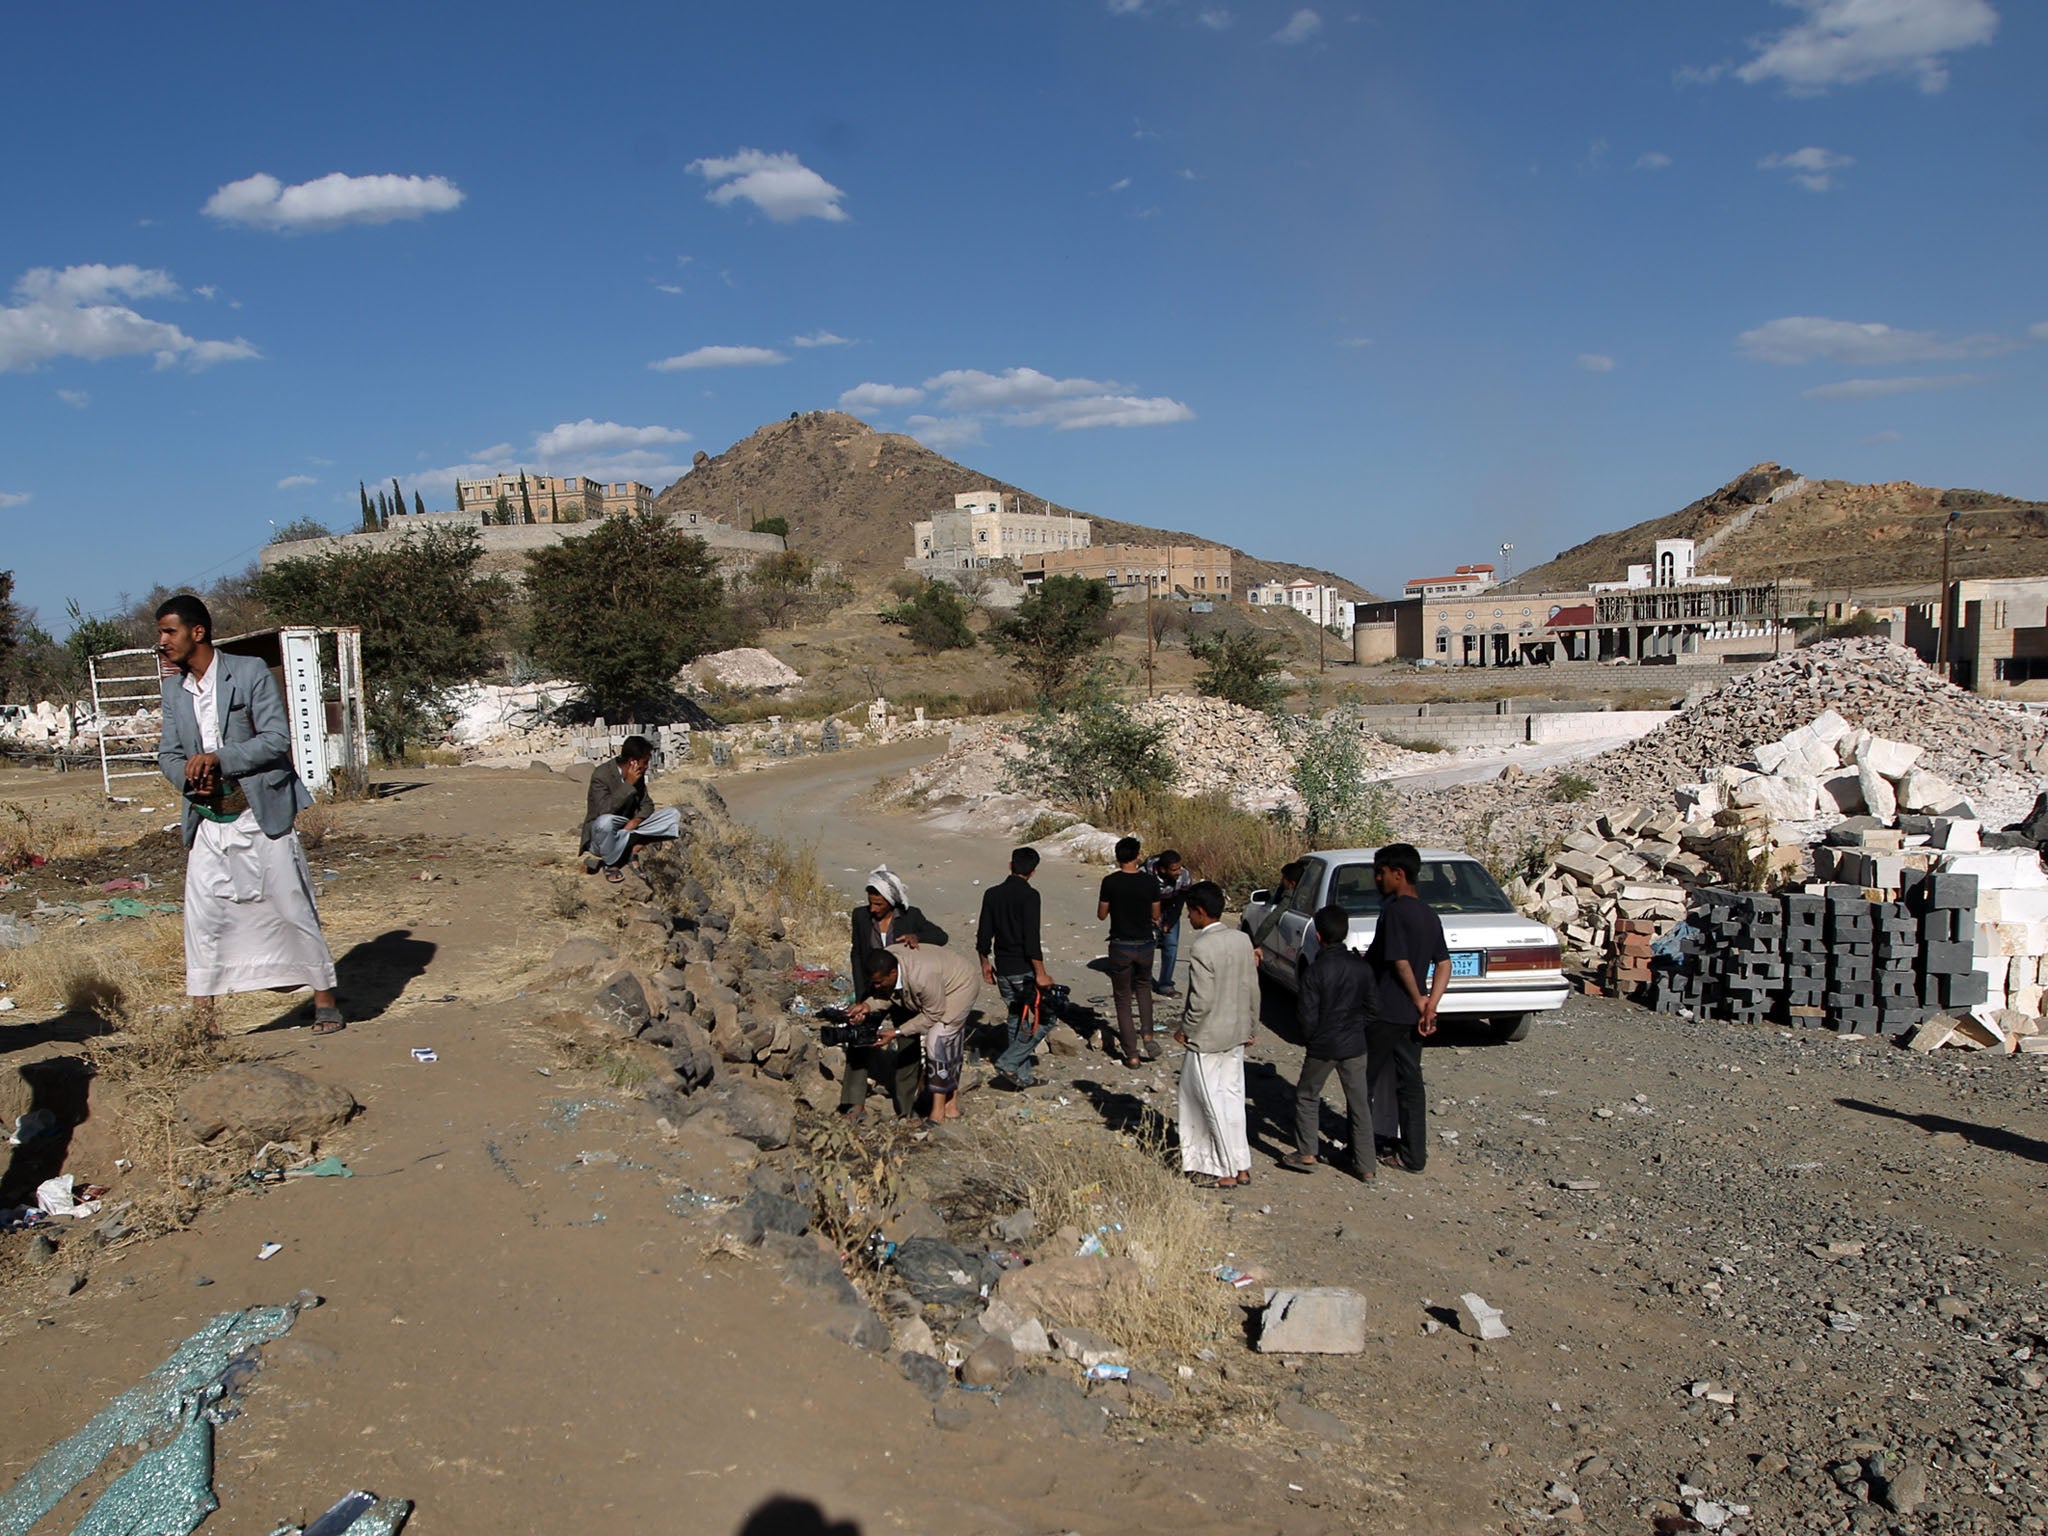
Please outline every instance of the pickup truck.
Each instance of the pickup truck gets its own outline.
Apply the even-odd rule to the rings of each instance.
[[[1417,891],[1441,919],[1451,957],[1452,975],[1439,1012],[1442,1017],[1479,1017],[1490,1020],[1505,1040],[1526,1039],[1536,1013],[1561,1009],[1568,993],[1558,936],[1545,925],[1520,915],[1483,865],[1467,854],[1424,848]],[[1351,916],[1347,947],[1363,952],[1371,942],[1382,902],[1372,876],[1373,848],[1317,851],[1306,856],[1303,878],[1263,938],[1261,976],[1294,991],[1319,945],[1311,917],[1323,905],[1335,903]],[[1239,925],[1256,939],[1275,910],[1272,890],[1253,890]]]

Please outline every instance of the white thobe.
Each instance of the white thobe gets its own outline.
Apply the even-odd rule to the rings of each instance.
[[[320,927],[312,881],[295,829],[278,838],[266,837],[253,811],[245,809],[232,824],[201,819],[186,864],[184,919],[188,996],[201,997],[260,990],[333,989],[336,982],[334,963]],[[182,685],[192,698],[204,751],[217,754],[220,744],[216,661],[201,680],[186,674]]]
[[[1252,1167],[1247,1130],[1243,1046],[1224,1052],[1202,1052],[1190,1049],[1185,1053],[1179,1087],[1179,1134],[1184,1171],[1228,1179]]]

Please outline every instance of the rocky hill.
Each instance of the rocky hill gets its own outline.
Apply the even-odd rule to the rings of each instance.
[[[2048,575],[2048,505],[1992,492],[1924,487],[1910,482],[1867,484],[1807,479],[1775,463],[1763,463],[1681,510],[1588,540],[1515,577],[1512,591],[1578,591],[1593,581],[1621,579],[1628,563],[1647,561],[1656,538],[1689,537],[1701,544],[1700,569],[1742,580],[1803,579],[1825,589],[1927,588],[1938,586],[1943,528],[1952,510],[1961,513],[1951,542],[1954,576]]]
[[[950,507],[956,493],[988,488],[1019,495],[1036,508],[1044,498],[948,459],[907,436],[878,431],[856,417],[824,410],[769,423],[717,456],[702,455],[687,474],[659,494],[657,505],[662,511],[696,510],[725,518],[740,528],[769,516],[787,519],[791,545],[820,559],[837,561],[850,576],[878,578],[900,571],[911,546],[911,524],[937,508]],[[1286,562],[1259,559],[1233,548],[1235,579],[1240,587],[1264,580],[1308,578],[1336,586],[1353,598],[1370,599],[1374,595],[1354,582],[1330,572]],[[1050,504],[1053,513],[1072,511],[1092,519],[1094,542],[1220,544],[1213,539],[1108,519],[1079,508]]]

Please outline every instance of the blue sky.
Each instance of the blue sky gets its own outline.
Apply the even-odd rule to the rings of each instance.
[[[353,521],[357,480],[401,482],[445,506],[458,467],[518,467],[668,483],[681,466],[792,410],[840,405],[1058,501],[1338,569],[1378,589],[1515,544],[1522,567],[1588,535],[1672,510],[1765,458],[1823,477],[1965,485],[2048,496],[2048,196],[2048,16],[2010,0],[1586,0],[1314,5],[1223,0],[1048,0],[1028,5],[181,7],[17,10],[0,113],[0,561],[45,620],[247,563],[276,520]]]

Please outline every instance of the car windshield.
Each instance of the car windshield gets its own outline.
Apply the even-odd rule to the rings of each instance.
[[[1476,914],[1509,913],[1514,910],[1511,902],[1482,865],[1470,859],[1424,859],[1416,887],[1417,893],[1437,914]],[[1334,872],[1330,898],[1352,916],[1377,916],[1382,900],[1373,882],[1371,865],[1365,864],[1347,865]]]

